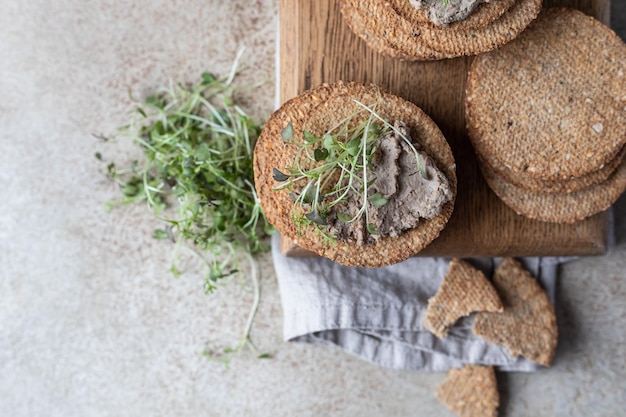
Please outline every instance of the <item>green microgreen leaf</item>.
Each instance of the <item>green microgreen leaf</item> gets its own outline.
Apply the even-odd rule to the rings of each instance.
[[[373,223],[367,223],[367,229],[370,234],[374,235],[378,235],[378,231],[376,225]]]
[[[309,185],[301,195],[300,198],[301,198],[303,203],[308,204],[313,203],[316,199],[318,196],[318,190],[316,186],[314,185]]]
[[[388,201],[388,199],[384,198],[381,193],[377,192],[368,197],[369,202],[373,205],[377,207],[380,207],[386,205]]]
[[[201,74],[202,82],[203,85],[206,85],[211,84],[217,81],[217,77],[213,74],[211,73],[205,72]]]
[[[324,148],[318,148],[314,150],[314,158],[316,162],[322,161],[327,159],[329,155],[329,153],[328,149]]]
[[[282,172],[276,168],[273,168],[273,179],[278,182],[282,182],[287,181],[290,177],[290,175],[288,175]]]
[[[351,140],[347,143],[346,148],[350,155],[354,156],[358,155],[361,143],[361,139],[360,138],[356,138]]]
[[[293,133],[294,133],[293,129],[293,125],[292,122],[289,122],[286,127],[282,129],[281,134],[282,139],[285,140],[291,140],[293,137]]]
[[[304,138],[307,143],[316,143],[320,141],[321,139],[314,136],[313,134],[306,130],[304,130]]]
[[[323,138],[323,147],[326,149],[332,149],[333,146],[335,141],[332,135],[328,133],[326,133]]]
[[[351,222],[352,218],[352,217],[344,213],[338,212],[337,215],[338,219],[343,222],[346,223],[347,223]]]
[[[318,211],[316,210],[306,214],[305,217],[312,222],[323,226],[327,225],[327,223],[324,217],[322,217]]]
[[[153,234],[153,238],[158,239],[166,239],[169,237],[167,231],[163,229],[156,229]]]

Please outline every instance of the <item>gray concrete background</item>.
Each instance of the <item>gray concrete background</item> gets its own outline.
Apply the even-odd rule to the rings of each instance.
[[[252,297],[235,284],[206,297],[201,290],[202,281],[190,260],[189,273],[176,280],[168,272],[171,247],[149,237],[158,223],[141,207],[128,207],[106,214],[102,204],[117,195],[116,188],[106,181],[93,156],[97,150],[110,160],[126,163],[139,155],[131,144],[104,145],[92,138],[92,133],[109,133],[125,122],[130,103],[126,89],[142,94],[168,80],[192,80],[205,69],[225,74],[240,46],[247,45],[242,83],[267,82],[259,89],[241,96],[257,117],[265,117],[272,109],[277,0],[219,2],[202,0],[98,0],[88,3],[78,0],[33,0],[26,2],[0,0],[0,228],[0,416],[294,416],[367,416],[452,415],[433,396],[445,374],[388,371],[350,357],[335,349],[282,343],[281,334],[282,311],[269,255],[260,259],[263,298],[253,335],[260,348],[273,354],[272,360],[259,360],[245,352],[227,368],[202,357],[202,351],[235,343]],[[579,259],[562,267],[557,306],[561,342],[553,368],[533,374],[500,374],[502,398],[501,416],[621,416],[626,406],[626,197],[617,202],[617,246],[606,256]],[[613,0],[613,26],[626,36],[626,3]]]

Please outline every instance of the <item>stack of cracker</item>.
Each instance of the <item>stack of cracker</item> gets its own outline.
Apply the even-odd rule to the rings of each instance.
[[[370,47],[381,53],[394,58],[410,60],[436,60],[483,53],[494,49],[514,39],[536,18],[541,9],[542,0],[504,0],[482,3],[465,19],[447,24],[439,22],[434,23],[427,9],[414,7],[412,0],[342,0],[342,14],[353,32],[365,40]]]
[[[609,29],[591,17],[572,9],[557,8],[544,11],[516,40],[495,51],[477,57],[471,67],[467,83],[466,112],[468,132],[480,162],[483,174],[489,185],[502,200],[519,214],[542,221],[564,223],[573,223],[608,209],[626,189],[626,76],[626,45]]]

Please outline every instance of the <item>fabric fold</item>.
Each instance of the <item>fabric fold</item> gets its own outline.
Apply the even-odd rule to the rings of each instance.
[[[381,268],[362,268],[346,267],[322,258],[300,258],[286,257],[280,253],[280,236],[274,235],[272,242],[272,253],[279,285],[284,318],[283,328],[285,341],[334,346],[362,359],[392,369],[443,371],[469,363],[491,365],[507,371],[533,371],[541,367],[521,357],[511,357],[504,347],[489,343],[471,332],[472,315],[461,319],[454,325],[445,339],[440,339],[424,328],[422,324],[429,299],[436,293],[447,270],[450,258],[425,258],[415,257],[398,264]],[[539,280],[554,305],[558,264],[574,258],[566,257],[536,258],[520,258],[524,266]],[[467,260],[490,277],[500,258],[472,258]]]

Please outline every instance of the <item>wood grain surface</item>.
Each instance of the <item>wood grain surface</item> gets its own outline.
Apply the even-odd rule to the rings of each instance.
[[[607,249],[609,217],[607,211],[575,224],[554,224],[535,221],[520,216],[503,204],[488,187],[481,176],[472,147],[466,134],[463,105],[467,73],[472,57],[430,62],[405,62],[387,58],[369,49],[363,41],[351,32],[340,14],[339,0],[280,0],[280,39],[279,46],[280,84],[279,91],[281,103],[320,83],[344,80],[376,83],[391,92],[415,103],[434,119],[450,143],[457,161],[458,191],[454,213],[442,234],[418,255],[425,256],[469,257],[474,256],[519,256],[590,255],[603,254]],[[609,25],[609,0],[545,0],[544,7],[558,6],[575,7]],[[282,238],[282,251],[289,256],[311,256],[311,253],[295,246],[287,238]]]

